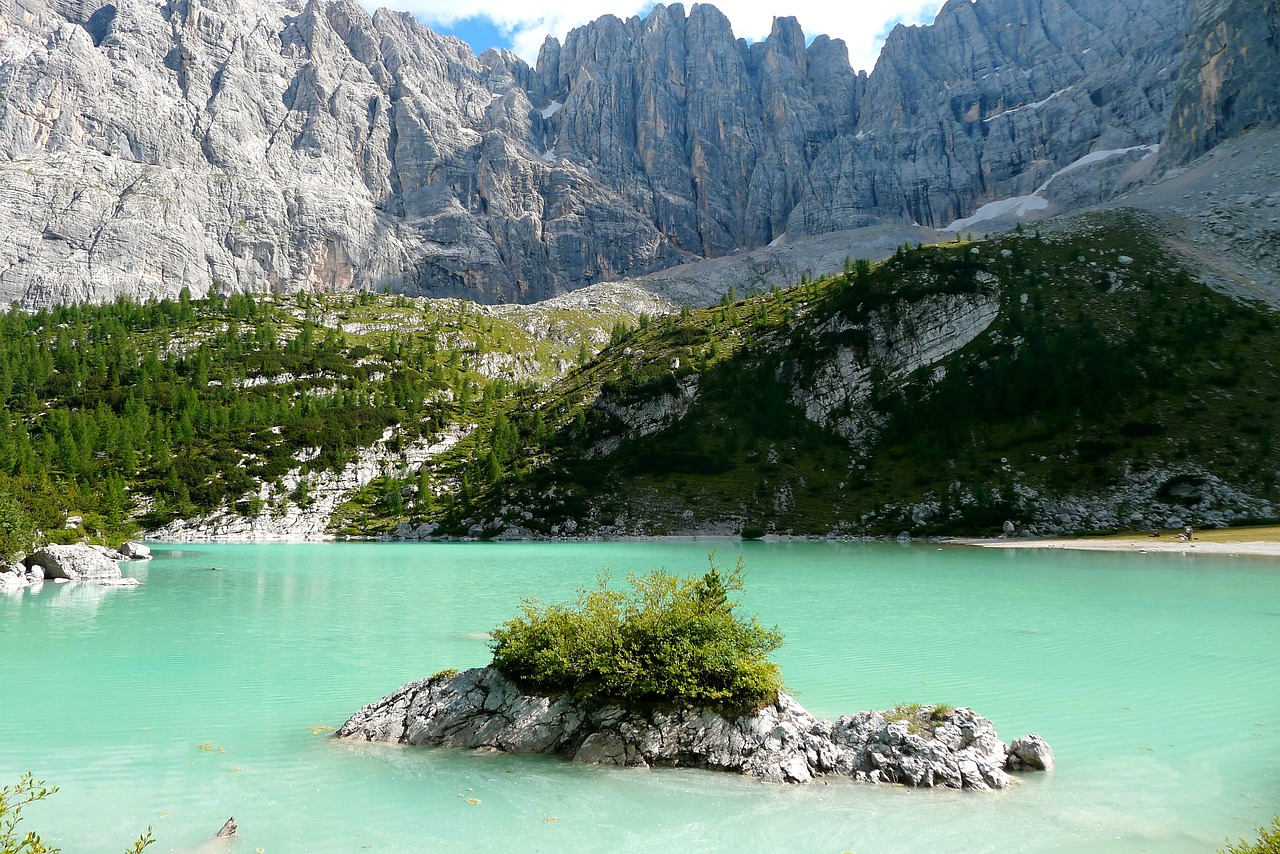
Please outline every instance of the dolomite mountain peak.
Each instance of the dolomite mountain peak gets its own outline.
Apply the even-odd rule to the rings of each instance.
[[[931,26],[895,28],[871,74],[853,71],[840,39],[807,38],[796,18],[778,17],[768,38],[751,45],[735,37],[725,15],[709,4],[656,6],[642,18],[606,17],[545,42],[533,67],[505,50],[474,55],[464,42],[435,34],[404,12],[367,11],[352,0],[0,0],[0,247],[0,298],[30,306],[218,291],[377,290],[527,303],[599,281],[632,277],[779,241],[867,226],[945,226],[991,201],[1030,192],[1085,156],[1160,143],[1175,94],[1190,105],[1200,91],[1183,80],[1185,32],[1190,0],[1069,0],[1049,6],[1030,0],[953,0]],[[1073,181],[1070,205],[1089,204],[1121,188],[1102,157],[1097,179]],[[1197,0],[1206,24],[1240,11],[1222,0]]]

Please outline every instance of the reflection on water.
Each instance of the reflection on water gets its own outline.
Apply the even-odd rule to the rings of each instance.
[[[107,597],[137,592],[138,588],[134,586],[102,584],[96,581],[69,581],[59,584],[46,581],[44,587],[52,589],[53,593],[48,602],[48,607],[60,611],[54,619],[65,620],[74,616],[92,618]]]

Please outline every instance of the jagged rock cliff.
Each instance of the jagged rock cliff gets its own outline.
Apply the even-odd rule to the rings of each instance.
[[[891,33],[868,84],[856,132],[824,150],[813,168],[813,188],[790,218],[791,230],[819,231],[865,224],[870,217],[908,218],[939,227],[968,214],[983,201],[1028,194],[1057,171],[1092,152],[1159,142],[1180,54],[1187,3],[1101,2],[1078,0],[1049,4],[1019,0],[950,0],[930,27],[898,27]]]
[[[217,290],[382,289],[528,300],[621,272],[666,266],[684,257],[613,192],[576,166],[544,163],[530,144],[532,106],[502,65],[486,66],[457,40],[438,37],[406,15],[379,11],[371,16],[353,2],[310,2],[305,8],[250,0],[126,1],[101,7],[5,0],[0,9],[3,64],[0,68],[0,219],[12,236],[0,251],[0,291],[31,306],[76,300]]]
[[[655,7],[644,19],[606,17],[545,44],[535,68],[498,51],[477,58],[458,40],[437,36],[403,13],[367,12],[351,0],[115,0],[0,0],[0,299],[34,305],[219,290],[378,289],[528,302],[596,281],[636,275],[792,236],[885,222],[943,225],[991,200],[1023,193],[1087,153],[1159,141],[1180,56],[1187,0],[1072,0],[1045,6],[1035,0],[953,0],[932,27],[896,29],[871,76],[852,71],[842,42],[819,36],[808,44],[795,18],[778,18],[769,38],[752,46],[734,38],[726,18],[711,5]]]
[[[1196,0],[1192,7],[1183,62],[1170,119],[1166,159],[1171,165],[1185,164],[1222,141],[1260,123],[1280,121],[1280,0]]]

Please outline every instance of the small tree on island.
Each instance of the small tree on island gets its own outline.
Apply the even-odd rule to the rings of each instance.
[[[712,708],[733,713],[751,712],[774,702],[783,686],[779,667],[767,657],[784,642],[778,629],[761,627],[756,616],[741,618],[730,595],[743,589],[742,557],[727,573],[716,566],[712,554],[708,572],[699,577],[683,578],[662,570],[627,577],[630,593],[609,589],[607,573],[600,576],[596,589],[580,589],[577,603],[546,605],[526,599],[521,613],[492,632],[493,665],[526,691],[546,695],[567,694],[580,701],[638,706]]]

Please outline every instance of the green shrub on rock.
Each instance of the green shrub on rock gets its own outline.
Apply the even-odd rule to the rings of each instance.
[[[601,576],[596,589],[580,590],[577,603],[546,605],[526,600],[522,613],[493,631],[493,665],[530,692],[548,695],[569,694],[579,701],[651,706],[709,707],[733,713],[758,709],[775,701],[782,684],[779,668],[767,657],[784,642],[779,631],[762,627],[755,616],[744,618],[735,613],[738,605],[729,594],[743,590],[742,558],[731,571],[723,572],[712,562],[709,571],[700,577],[682,578],[664,571],[628,576],[630,594],[610,589],[607,575]]]

